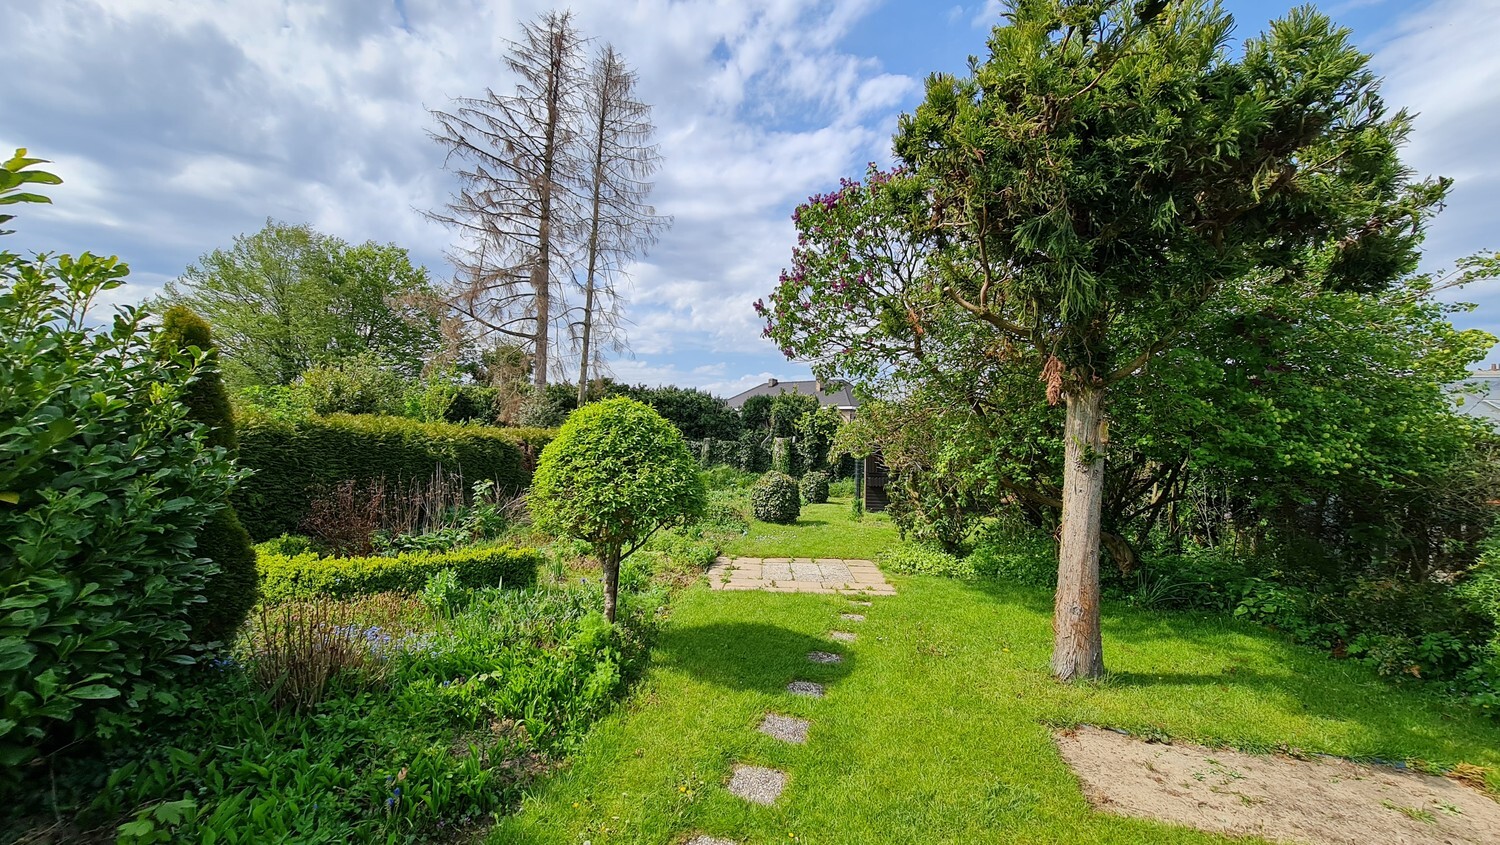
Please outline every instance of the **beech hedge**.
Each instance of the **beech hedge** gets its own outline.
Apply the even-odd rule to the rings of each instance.
[[[468,483],[492,479],[502,492],[517,493],[527,488],[536,456],[551,438],[551,430],[425,422],[397,417],[367,415],[335,415],[294,419],[243,409],[237,421],[240,466],[254,473],[234,491],[233,503],[247,531],[258,542],[286,533],[298,533],[313,499],[340,483],[351,480],[363,482],[382,478],[393,484],[429,479],[437,467],[460,476]]]

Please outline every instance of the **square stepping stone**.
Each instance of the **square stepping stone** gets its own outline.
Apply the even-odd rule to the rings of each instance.
[[[764,767],[744,765],[737,765],[733,772],[728,788],[731,793],[745,800],[762,805],[771,805],[779,797],[785,786],[787,778],[786,774],[780,771]]]
[[[866,616],[856,613],[843,613],[840,617],[844,620],[854,622],[861,622],[865,621]]]
[[[801,680],[795,680],[788,684],[786,690],[794,694],[818,698],[823,698],[825,694],[825,688],[822,684]]]
[[[843,662],[843,657],[839,654],[821,651],[813,651],[808,654],[808,661],[820,664],[836,664]]]
[[[731,840],[704,835],[700,835],[686,842],[686,845],[738,845]]]
[[[759,727],[759,731],[764,734],[788,743],[803,744],[807,741],[810,722],[802,719],[771,713],[767,713]]]
[[[844,631],[832,631],[829,635],[833,640],[844,642],[852,642],[856,640],[856,634]]]

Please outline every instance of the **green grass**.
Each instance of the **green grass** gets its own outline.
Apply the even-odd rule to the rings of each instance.
[[[796,524],[783,526],[754,520],[747,533],[725,544],[723,553],[730,556],[755,557],[791,557],[873,559],[881,551],[898,541],[895,527],[885,514],[865,514],[858,523],[850,517],[850,499],[836,499],[824,504],[804,505]]]
[[[490,840],[496,843],[629,843],[675,845],[698,831],[748,843],[1007,843],[1011,842],[1196,843],[1232,841],[1194,831],[1092,812],[1050,740],[1055,726],[1086,723],[1255,751],[1288,748],[1339,755],[1482,765],[1500,768],[1500,726],[1414,689],[1392,687],[1366,668],[1291,645],[1270,632],[1222,617],[1105,608],[1106,659],[1112,674],[1099,685],[1061,685],[1048,677],[1051,596],[1033,589],[923,577],[895,577],[899,595],[876,599],[865,624],[839,623],[848,601],[835,596],[710,591],[701,584],[681,594],[657,645],[652,669],[627,706],[599,723],[565,772],[539,786],[518,814],[501,822]],[[809,507],[807,525],[795,531],[758,526],[734,548],[737,554],[870,557],[893,534],[886,520],[850,524],[846,504]],[[741,761],[776,766],[791,775],[787,791],[772,808],[745,804],[723,789],[733,764]],[[767,710],[802,716],[814,721],[807,746],[786,746],[754,730]],[[826,682],[830,693],[823,701],[791,697],[782,688],[794,677]],[[844,664],[821,667],[804,659],[814,649],[844,652]],[[839,626],[859,632],[855,644],[833,643],[825,635]]]

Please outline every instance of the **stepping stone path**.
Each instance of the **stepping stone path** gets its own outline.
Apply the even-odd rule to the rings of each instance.
[[[817,698],[823,698],[825,695],[825,689],[823,685],[807,681],[799,680],[793,680],[786,688],[790,693]]]
[[[835,594],[895,595],[895,590],[872,561],[864,560],[793,558],[738,558],[718,557],[706,572],[713,590],[762,590],[766,591]]]
[[[867,561],[792,559],[731,559],[720,557],[709,570],[710,581],[714,590],[762,589],[772,591],[829,593],[853,590],[876,595],[891,595],[895,592],[873,564]],[[765,806],[773,805],[785,788],[788,777],[785,772],[761,766],[736,764],[727,787],[730,793],[747,801]],[[809,720],[767,712],[757,729],[763,734],[793,744],[807,744],[811,724]],[[825,698],[825,686],[805,680],[793,680],[785,687],[789,693],[816,698]],[[808,653],[808,661],[819,664],[843,663],[843,655],[816,649]],[[734,841],[701,834],[687,841],[686,845],[737,845]],[[838,630],[829,632],[830,639],[842,642],[853,642],[857,636],[851,632]],[[858,613],[841,613],[841,620],[864,623],[866,617]],[[851,601],[854,606],[871,607],[870,601]]]
[[[737,765],[733,772],[728,788],[731,793],[745,800],[762,805],[770,805],[779,797],[785,786],[787,778],[786,774],[777,770],[759,766]]]
[[[863,601],[851,600],[850,604],[856,606],[865,607],[869,607],[873,606],[873,602],[869,601]]]
[[[764,734],[788,743],[805,744],[807,740],[810,722],[806,720],[773,713],[767,713],[759,727],[759,731]]]

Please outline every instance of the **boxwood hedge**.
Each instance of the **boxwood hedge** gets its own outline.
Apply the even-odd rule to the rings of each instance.
[[[543,555],[536,548],[472,547],[450,552],[415,552],[385,557],[327,558],[310,553],[289,556],[262,551],[258,558],[262,599],[269,602],[320,597],[338,598],[381,592],[415,592],[421,590],[431,575],[450,568],[455,572],[460,586],[474,588],[501,586],[518,587],[533,585]]]
[[[257,542],[300,529],[313,497],[346,480],[365,481],[382,478],[394,484],[426,479],[439,467],[470,482],[491,479],[504,492],[519,492],[527,486],[535,456],[552,436],[548,430],[421,422],[406,418],[366,415],[338,415],[293,420],[243,409],[237,422],[240,466],[255,473],[236,489],[232,501],[246,529]]]

